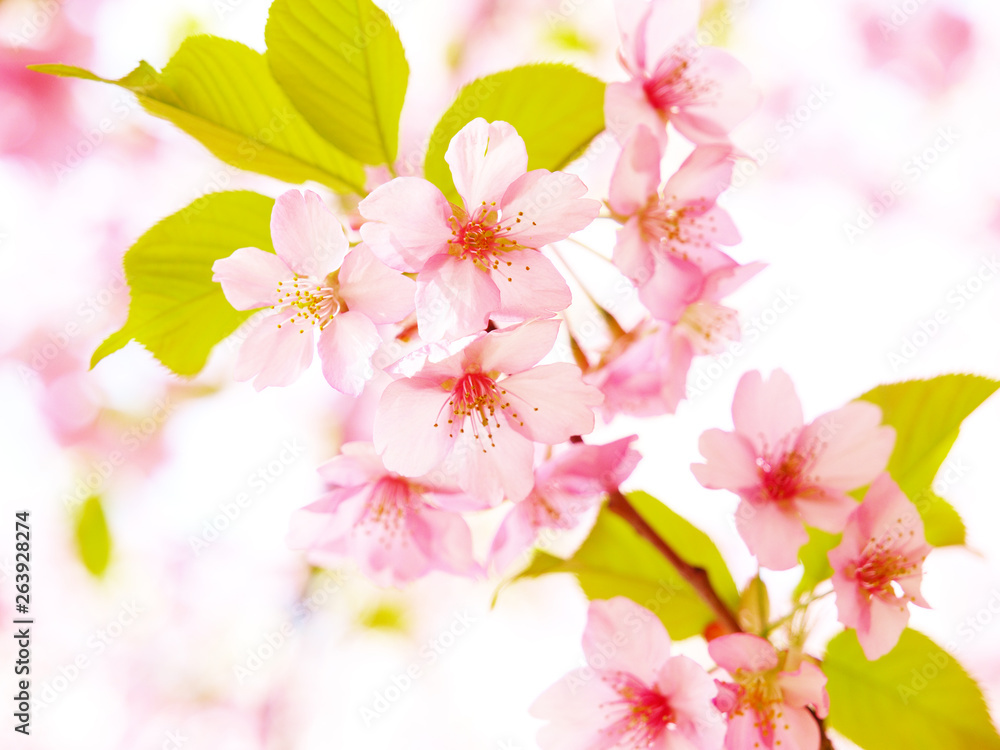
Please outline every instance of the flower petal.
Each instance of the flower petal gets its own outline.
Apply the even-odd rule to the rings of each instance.
[[[699,450],[705,458],[705,464],[692,464],[691,469],[699,483],[710,489],[724,489],[736,492],[756,486],[760,481],[756,464],[756,455],[750,443],[741,434],[710,428],[699,437]]]
[[[509,328],[491,332],[471,343],[464,352],[466,362],[476,362],[482,371],[487,372],[495,370],[501,373],[510,374],[521,372],[532,367],[552,350],[559,332],[561,323],[557,320],[540,320]]]
[[[623,145],[622,152],[616,165],[610,182],[609,205],[613,211],[624,216],[630,216],[639,212],[658,191],[660,182],[660,163],[662,156],[660,144],[647,126],[639,125],[632,132]]]
[[[650,103],[646,96],[641,79],[634,79],[627,82],[616,82],[608,83],[605,90],[604,109],[606,128],[620,142],[624,142],[634,129],[644,125],[657,140],[661,151],[665,149],[667,141],[665,123],[660,114]]]
[[[564,172],[550,172],[544,169],[537,169],[518,177],[503,194],[501,205],[502,225],[510,230],[503,237],[514,240],[523,247],[539,248],[546,244],[565,239],[571,234],[587,227],[597,216],[600,210],[600,202],[582,197],[587,193],[586,185],[575,175]]]
[[[536,317],[548,317],[567,308],[572,303],[572,294],[564,278],[548,258],[540,252],[531,250],[505,252],[501,257],[499,267],[491,273],[500,294],[500,306],[496,314],[523,320]]]
[[[587,624],[583,636],[583,650],[588,663],[595,669],[606,671],[619,671],[632,674],[648,685],[652,685],[660,668],[670,655],[670,640],[662,623],[653,613],[625,597],[618,596],[608,600],[595,600],[589,604]]]
[[[453,228],[449,221],[454,211],[440,190],[428,181],[414,177],[398,177],[375,189],[359,204],[358,210],[367,221],[360,229],[362,238],[376,256],[391,268],[409,272],[419,271],[432,256],[446,251],[453,234]]]
[[[373,441],[387,469],[406,476],[423,476],[442,461],[454,443],[446,424],[436,425],[451,395],[438,382],[416,377],[398,380],[387,385],[376,410],[373,431]]]
[[[856,401],[819,417],[802,430],[800,441],[806,445],[822,445],[811,468],[818,484],[846,491],[869,484],[884,471],[895,444],[895,430],[891,427],[881,425],[882,417],[881,409],[877,405],[861,401]]]
[[[717,665],[731,674],[735,674],[739,670],[754,673],[767,671],[777,667],[779,660],[775,648],[764,638],[746,633],[735,633],[718,637],[708,642],[708,652]]]
[[[445,154],[445,160],[449,164],[457,191],[463,198],[467,212],[471,213],[484,204],[500,203],[504,193],[515,180],[526,172],[528,160],[525,144],[512,125],[502,121],[489,123],[480,116],[468,123],[453,137]]]
[[[361,244],[352,249],[345,258],[338,278],[341,295],[350,310],[364,313],[373,323],[382,324],[398,322],[414,311],[415,284],[413,280],[389,268],[378,259],[365,244]]]
[[[744,374],[736,387],[732,408],[735,429],[749,439],[758,451],[775,447],[791,435],[796,435],[803,425],[803,418],[801,405],[790,377],[782,370],[776,368],[766,382],[759,371],[751,371]]]
[[[311,191],[305,191],[305,195],[297,190],[289,190],[276,199],[271,218],[271,236],[278,256],[298,274],[321,279],[339,267],[348,249],[348,242],[342,225],[334,215],[325,205],[319,195]]]
[[[288,321],[295,315],[292,311],[287,310],[267,317],[249,333],[240,348],[234,370],[235,379],[241,381],[254,379],[254,386],[257,391],[269,386],[285,386],[295,381],[310,364],[313,356],[314,338],[310,327],[302,328]]]
[[[324,375],[327,381],[334,389],[351,396],[359,396],[366,384],[375,374],[370,360],[383,341],[374,324],[363,313],[348,311],[339,314],[324,328],[319,337],[318,349]]]
[[[592,407],[599,405],[603,400],[603,396],[598,389],[583,382],[579,368],[566,362],[540,366],[511,376],[499,382],[506,393],[512,408],[504,410],[505,415],[516,412],[517,417],[508,416],[508,421],[514,429],[536,441],[548,444],[556,444],[567,440],[574,435],[586,435],[594,429],[595,417]]]
[[[491,314],[500,308],[500,293],[489,272],[483,270],[470,259],[462,259],[451,255],[443,254],[432,257],[418,275],[415,299],[419,334],[424,341],[433,342],[446,338],[455,339],[485,330]]]
[[[775,570],[788,570],[798,565],[798,551],[808,540],[808,535],[794,508],[785,509],[779,503],[771,501],[752,503],[744,499],[740,504],[736,513],[736,528],[752,553],[756,555],[761,566]]]
[[[278,295],[277,289],[278,283],[294,278],[294,272],[276,254],[263,251],[257,248],[240,248],[227,257],[215,261],[212,267],[213,273],[212,280],[221,284],[223,292],[227,300],[236,310],[247,310],[273,305]]]

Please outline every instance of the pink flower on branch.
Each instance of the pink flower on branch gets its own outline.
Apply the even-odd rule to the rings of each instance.
[[[631,473],[640,459],[639,453],[628,446],[637,438],[633,435],[605,445],[570,444],[564,451],[539,465],[534,472],[534,486],[527,497],[514,505],[502,523],[494,539],[490,554],[493,565],[500,571],[505,570],[517,556],[531,547],[543,530],[568,530],[576,527],[585,513],[597,505],[608,489],[616,489]]]
[[[520,502],[531,491],[534,443],[555,444],[592,431],[596,419],[592,408],[603,400],[598,390],[582,382],[580,370],[572,364],[558,363],[535,366],[553,347],[560,323],[546,320],[476,336],[464,349],[438,362],[427,362],[415,375],[392,382],[386,389],[377,408],[374,425],[374,441],[388,468],[406,476],[421,476],[448,460],[463,490],[493,506],[504,498]]]
[[[287,385],[295,381],[312,361],[315,329],[319,330],[318,348],[324,375],[333,388],[356,397],[375,372],[370,361],[382,342],[375,324],[395,323],[413,311],[413,281],[383,265],[363,244],[348,252],[348,242],[342,226],[315,192],[286,191],[276,200],[271,219],[271,232],[276,254],[253,248],[242,248],[213,264],[213,279],[221,284],[227,300],[238,310],[268,308],[272,311],[249,335],[240,347],[235,374],[238,380],[254,379],[255,389]]]
[[[760,98],[751,81],[749,71],[731,55],[717,48],[699,46],[695,39],[701,3],[696,0],[617,0],[616,9],[622,41],[620,60],[632,77],[629,81],[608,84],[605,97],[605,117],[610,129],[622,141],[636,126],[646,125],[661,144],[665,144],[665,126],[668,121],[694,144],[727,141],[729,133],[753,111]]]
[[[320,500],[300,510],[293,517],[288,544],[294,549],[307,549],[311,560],[321,564],[346,558],[356,561],[364,573],[380,585],[402,585],[437,570],[463,575],[475,574],[481,570],[473,558],[471,531],[457,510],[467,508],[472,502],[457,489],[428,478],[407,478],[386,470],[370,443],[346,443],[340,454],[318,468],[329,490]]]
[[[753,747],[762,750],[818,750],[820,746],[820,729],[809,708],[815,712],[815,717],[823,718],[828,714],[829,700],[825,687],[827,678],[816,665],[803,660],[796,669],[789,669],[772,645],[764,639],[746,632],[720,636],[708,643],[709,653],[719,666],[729,672],[735,682],[729,683],[718,682],[719,692],[714,704],[728,717],[728,728],[725,737],[725,750],[746,750]]]
[[[714,301],[731,292],[762,268],[762,263],[741,266],[720,249],[719,245],[734,245],[740,241],[740,235],[728,214],[716,204],[719,195],[730,184],[733,165],[732,147],[722,145],[698,147],[660,189],[660,147],[647,127],[638,127],[626,141],[612,177],[609,196],[609,207],[624,223],[618,234],[612,260],[626,276],[638,286],[640,299],[656,318],[674,323],[678,321],[690,304],[707,297]]]
[[[804,425],[802,408],[790,378],[781,370],[775,370],[766,382],[758,371],[745,373],[736,389],[732,410],[735,432],[711,429],[701,435],[698,446],[707,463],[691,465],[697,480],[706,488],[730,490],[742,498],[736,513],[737,529],[762,566],[778,570],[796,566],[798,550],[808,539],[805,524],[833,533],[842,531],[857,503],[846,493],[870,483],[884,470],[895,443],[895,430],[881,424],[881,410],[874,404],[858,400]]]
[[[622,596],[606,601],[591,601],[582,646],[589,666],[571,672],[544,692],[532,706],[531,714],[551,722],[538,733],[538,745],[545,750],[573,750],[580,747],[590,750],[716,750],[721,747],[726,724],[711,702],[718,692],[713,680],[699,664],[684,656],[670,656],[670,640],[662,624],[652,613]]]
[[[915,506],[886,472],[873,482],[863,501],[849,517],[840,545],[827,554],[834,571],[833,580],[839,621],[849,628],[854,628],[866,657],[871,660],[877,659],[889,652],[897,643],[909,620],[908,603],[929,607],[920,592],[923,561],[932,549],[925,539],[923,523]]]
[[[460,337],[485,330],[492,316],[511,323],[555,314],[570,305],[572,295],[563,277],[538,249],[586,227],[598,215],[600,203],[583,197],[587,188],[576,176],[542,169],[528,171],[526,145],[510,124],[476,118],[454,136],[445,155],[464,205],[452,205],[435,185],[416,177],[401,177],[379,187],[360,203],[359,210],[368,221],[360,228],[364,240],[385,263],[398,270],[417,273],[416,311],[420,336],[426,341]]]

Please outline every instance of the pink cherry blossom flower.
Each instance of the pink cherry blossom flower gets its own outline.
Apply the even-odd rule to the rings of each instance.
[[[857,632],[858,639],[867,658],[873,660],[885,655],[896,645],[909,620],[908,603],[929,607],[920,592],[922,563],[933,547],[926,542],[922,520],[914,505],[904,494],[887,472],[873,482],[863,501],[849,516],[841,544],[827,554],[834,571],[833,580],[839,621]]]
[[[669,122],[695,144],[727,141],[730,131],[751,113],[759,101],[759,95],[752,86],[749,71],[731,55],[717,48],[699,46],[695,40],[701,3],[696,0],[617,0],[616,10],[622,41],[620,60],[631,76],[629,81],[608,84],[605,97],[605,117],[609,129],[622,141],[637,124],[647,126],[661,144],[665,144],[665,124]]]
[[[608,204],[624,223],[618,234],[612,260],[628,278],[638,285],[640,299],[656,318],[675,323],[690,304],[713,293],[706,290],[711,274],[729,276],[740,266],[718,246],[740,242],[740,235],[728,214],[716,204],[719,194],[730,184],[733,165],[731,147],[722,145],[697,147],[660,191],[660,150],[654,137],[646,127],[638,127],[626,141],[612,177]],[[763,267],[755,264],[739,274],[740,283]],[[738,284],[728,284],[724,292],[733,291]]]
[[[372,444],[357,442],[343,445],[340,454],[321,466],[318,470],[328,485],[328,491],[320,500],[300,510],[293,516],[288,544],[294,549],[307,549],[311,560],[320,563],[347,558],[356,561],[364,573],[380,585],[402,585],[435,570],[470,576],[481,570],[473,559],[471,530],[456,509],[471,507],[472,501],[454,488],[428,477],[407,478],[386,470]]]
[[[368,222],[361,227],[362,236],[378,257],[395,269],[417,273],[416,309],[420,336],[426,341],[460,337],[485,330],[491,315],[509,323],[550,316],[571,304],[570,288],[555,267],[538,249],[586,227],[596,217],[601,204],[583,197],[587,187],[574,175],[540,169],[527,172],[527,154],[524,142],[510,124],[476,118],[453,137],[445,157],[464,205],[452,205],[435,185],[417,177],[402,177],[376,188],[358,207]]]
[[[526,498],[515,504],[502,523],[493,541],[490,557],[496,569],[502,571],[519,555],[531,547],[543,530],[565,530],[575,528],[585,513],[596,506],[607,490],[618,487],[631,473],[640,459],[639,453],[628,446],[637,438],[633,435],[605,445],[570,444],[564,451],[536,468],[534,474],[534,486]]]
[[[421,476],[443,463],[453,470],[462,489],[494,506],[504,497],[520,502],[531,491],[534,443],[556,444],[593,430],[595,418],[592,408],[601,402],[600,391],[582,382],[580,370],[574,365],[559,363],[534,366],[552,349],[560,323],[546,320],[476,336],[464,349],[440,361],[427,363],[411,377],[401,378],[386,387],[376,412],[373,437],[387,468],[407,476]]]
[[[227,300],[238,310],[268,308],[272,311],[253,328],[240,348],[235,371],[237,380],[254,379],[255,388],[287,385],[295,381],[312,361],[315,329],[319,329],[318,348],[324,375],[333,388],[356,397],[374,373],[370,360],[383,341],[375,325],[397,322],[413,310],[413,281],[383,265],[363,244],[349,251],[344,229],[315,192],[287,191],[276,200],[271,219],[271,232],[276,254],[253,248],[242,248],[213,264],[213,279],[221,284]]]
[[[735,432],[712,429],[703,433],[698,445],[707,463],[691,465],[700,484],[711,489],[728,489],[742,498],[736,513],[736,528],[762,566],[779,570],[796,566],[798,549],[808,540],[805,524],[833,533],[842,531],[857,503],[846,493],[871,482],[884,470],[894,445],[895,430],[881,424],[881,409],[867,402],[857,401],[823,415],[805,425],[801,405],[789,376],[777,369],[766,382],[758,371],[745,373],[737,387],[732,409]]]
[[[719,695],[714,704],[727,715],[729,721],[725,739],[725,750],[745,750],[749,748],[764,750],[818,750],[820,743],[819,726],[808,709],[812,708],[817,718],[824,718],[828,714],[829,700],[825,687],[827,678],[816,665],[803,660],[796,669],[790,669],[768,641],[755,635],[738,633],[719,637],[708,642],[710,656],[733,677],[734,683],[719,683]]]
[[[686,656],[670,656],[670,640],[662,624],[652,613],[622,596],[605,601],[591,601],[582,646],[589,666],[572,671],[544,692],[530,709],[533,716],[551,721],[538,734],[538,745],[544,750],[569,750],[580,747],[589,750],[717,750],[722,744],[726,725],[712,703],[718,687],[702,667]]]

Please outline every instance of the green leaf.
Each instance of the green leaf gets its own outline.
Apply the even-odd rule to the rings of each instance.
[[[804,566],[803,576],[794,591],[794,598],[798,597],[813,590],[819,583],[832,577],[833,571],[826,554],[840,543],[843,534],[831,534],[812,527],[806,527],[809,538],[808,542],[799,549],[799,558]]]
[[[197,139],[217,157],[234,167],[275,177],[286,182],[299,184],[311,179],[340,192],[364,193],[365,176],[362,165],[324,141],[309,125],[274,80],[263,55],[237,42],[210,36],[188,37],[160,73],[144,61],[123,79],[107,80],[83,69],[64,65],[32,66],[34,70],[55,75],[93,80],[117,85],[136,94],[141,105],[151,114],[169,121]]]
[[[439,187],[451,201],[457,202],[458,198],[449,168],[444,157],[452,137],[471,120],[481,116],[488,121],[502,120],[510,123],[524,140],[527,148],[529,169],[559,170],[579,156],[594,137],[604,130],[603,104],[605,83],[566,64],[543,63],[519,67],[478,79],[466,85],[436,126],[430,138],[425,163],[425,177]]]
[[[529,567],[516,578],[535,577],[545,574],[563,572],[575,574],[588,599],[606,599],[622,595],[653,611],[663,622],[672,638],[679,639],[701,634],[715,618],[714,614],[691,587],[649,542],[639,536],[628,523],[605,508],[600,513],[591,534],[572,558],[564,560],[538,551]],[[629,500],[651,526],[690,564],[704,568],[721,598],[735,610],[739,598],[736,587],[720,554],[706,535],[646,493],[636,492],[629,495]]]
[[[140,342],[163,364],[179,375],[194,375],[203,368],[212,347],[235,330],[252,312],[234,310],[225,298],[220,285],[212,280],[212,263],[243,247],[253,247],[272,252],[269,221],[274,199],[248,191],[209,193],[184,209],[162,220],[145,233],[125,255],[124,266],[131,293],[129,316],[124,326],[102,343],[93,356],[91,366],[134,339]]]
[[[96,577],[101,577],[106,570],[110,560],[111,542],[110,534],[100,499],[96,496],[89,496],[83,504],[76,520],[75,537],[78,550],[81,560],[88,571]]]
[[[983,750],[1000,750],[1000,738],[991,722],[980,689],[957,661],[930,639],[915,631],[906,629],[894,651],[871,663],[864,656],[854,631],[845,631],[830,641],[822,668],[828,678],[827,689],[830,696],[829,725],[866,750],[953,750],[960,748]]]
[[[965,544],[965,527],[954,508],[930,489],[934,479],[958,435],[962,421],[1000,387],[1000,382],[979,376],[952,374],[926,380],[916,380],[880,386],[862,395],[860,399],[874,403],[882,408],[883,422],[896,428],[896,444],[887,469],[903,491],[916,505],[923,519],[928,542],[936,546]]]
[[[398,35],[387,15],[369,0],[275,0],[271,6],[265,33],[268,61],[275,78],[312,127],[341,150],[368,164],[393,163],[397,153],[399,118],[406,92],[409,70]]]

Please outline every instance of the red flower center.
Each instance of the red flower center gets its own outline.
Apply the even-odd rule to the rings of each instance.
[[[653,745],[663,734],[676,726],[676,714],[667,698],[653,688],[646,685],[632,675],[620,673],[611,687],[620,695],[618,700],[608,702],[604,707],[609,710],[609,718],[615,719],[604,731],[610,736],[616,738],[617,746],[624,747],[645,748]]]

